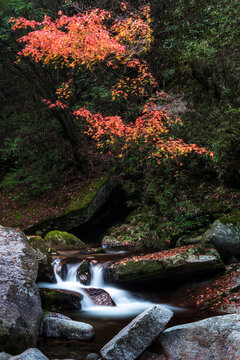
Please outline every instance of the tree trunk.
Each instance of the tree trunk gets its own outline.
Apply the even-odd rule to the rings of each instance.
[[[80,141],[77,131],[73,115],[67,111],[65,110],[60,110],[52,109],[53,114],[60,123],[66,136],[66,137],[69,141],[72,147],[74,159],[75,159],[77,168],[82,169],[83,163],[83,159],[80,153],[79,149],[79,145]]]

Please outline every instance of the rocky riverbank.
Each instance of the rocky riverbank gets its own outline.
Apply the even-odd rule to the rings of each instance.
[[[237,359],[240,355],[240,349],[238,345],[240,336],[240,322],[238,302],[239,296],[239,278],[240,266],[237,260],[240,248],[236,245],[230,253],[223,250],[231,245],[229,241],[237,243],[239,236],[239,224],[235,222],[229,216],[225,223],[221,221],[221,226],[213,224],[208,232],[194,244],[181,246],[171,249],[123,258],[103,265],[106,277],[114,283],[120,282],[133,286],[137,284],[145,284],[150,281],[159,285],[159,281],[171,282],[173,279],[178,282],[178,294],[173,281],[172,295],[178,299],[179,305],[187,306],[192,305],[201,309],[217,309],[228,315],[214,317],[188,324],[171,327],[165,330],[171,317],[167,317],[166,322],[157,332],[153,331],[153,323],[159,324],[158,315],[150,316],[151,320],[149,324],[145,320],[144,314],[140,315],[107,344],[103,348],[100,352],[103,360],[139,359],[144,360],[156,359],[167,360],[203,359],[213,357],[217,354],[219,360],[228,360]],[[0,342],[0,359],[21,360],[25,359],[38,360],[47,360],[46,356],[35,348],[38,334],[45,337],[55,337],[78,341],[90,341],[94,336],[94,328],[87,324],[76,321],[60,314],[51,314],[43,317],[39,293],[35,283],[38,273],[46,271],[46,265],[49,261],[49,256],[47,239],[35,238],[28,238],[21,232],[13,229],[0,226],[0,267],[2,275],[1,280],[1,305],[2,303]],[[106,292],[90,288],[87,292],[90,296],[96,297],[107,296]],[[83,268],[78,274],[80,281],[89,267],[85,261]],[[96,305],[115,305],[109,297],[108,303],[102,303],[102,298],[97,300]],[[83,359],[101,359],[99,354],[92,354]],[[164,314],[171,314],[167,308],[161,308]],[[59,242],[65,246],[64,239],[57,238],[59,247]],[[74,247],[78,241],[82,245],[81,241],[73,237]],[[186,282],[190,275],[194,275],[190,283]],[[202,275],[206,276],[204,282],[199,282]],[[228,236],[231,230],[234,237],[224,236],[225,232]],[[139,345],[132,340],[138,337]],[[221,241],[221,246],[217,246],[219,237]],[[51,245],[55,245],[55,240],[51,239]],[[44,256],[46,261],[42,262]]]

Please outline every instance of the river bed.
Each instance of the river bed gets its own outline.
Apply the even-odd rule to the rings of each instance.
[[[160,304],[173,310],[174,315],[168,327],[175,325],[199,320],[213,315],[206,312],[201,312],[197,309],[183,308],[176,306],[176,299],[171,299],[171,295],[168,290],[161,288],[157,285],[133,291],[122,289],[114,285],[106,283],[103,278],[102,266],[103,262],[116,260],[134,254],[131,250],[127,251],[122,249],[115,251],[107,251],[103,253],[95,253],[88,249],[76,251],[61,252],[53,261],[53,265],[56,279],[56,283],[38,283],[39,288],[61,289],[84,295],[81,303],[82,309],[73,308],[62,313],[68,316],[74,320],[86,322],[90,324],[94,327],[96,335],[91,342],[85,342],[39,337],[38,344],[38,348],[50,359],[57,359],[71,358],[77,360],[83,360],[88,353],[95,352],[99,353],[100,348],[104,345],[136,316],[147,308],[153,304]],[[85,288],[98,288],[103,289],[109,293],[117,306],[98,306],[93,303],[83,290]],[[83,260],[88,260],[91,265],[91,281],[89,285],[82,285],[77,279],[77,270]],[[63,264],[67,264],[67,270],[64,280],[61,276],[61,268]]]

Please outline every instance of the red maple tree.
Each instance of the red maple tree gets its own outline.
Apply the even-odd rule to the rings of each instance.
[[[12,30],[25,29],[30,29],[27,34],[19,38],[19,42],[23,44],[23,48],[18,54],[18,62],[23,57],[29,57],[35,62],[40,62],[45,66],[50,66],[56,68],[67,68],[68,80],[64,82],[56,89],[55,101],[44,99],[50,108],[57,108],[63,111],[69,110],[77,118],[85,119],[88,125],[86,133],[96,140],[99,147],[115,147],[120,157],[124,155],[124,151],[134,145],[140,151],[144,151],[149,156],[160,162],[163,156],[173,158],[179,155],[185,155],[190,152],[207,153],[205,149],[193,144],[187,144],[182,140],[171,137],[171,127],[175,124],[181,125],[181,119],[168,113],[168,106],[163,107],[159,106],[159,99],[167,94],[157,92],[157,84],[146,63],[140,56],[150,48],[153,37],[151,27],[150,6],[148,5],[135,12],[127,12],[127,3],[121,3],[121,16],[114,20],[111,13],[105,10],[95,9],[69,17],[59,12],[59,16],[55,21],[47,16],[40,22],[26,19],[22,17],[9,20],[14,24]],[[98,65],[103,63],[112,71],[119,71],[118,81],[112,88],[112,101],[121,98],[125,100],[132,97],[142,98],[145,103],[142,109],[142,114],[136,119],[130,123],[125,121],[121,116],[104,116],[98,113],[93,114],[85,108],[80,108],[74,111],[69,106],[69,100],[71,96],[71,85],[74,72],[86,69],[91,71]],[[129,76],[127,69],[134,70],[134,76]],[[121,69],[125,70],[120,74]],[[155,92],[155,96],[151,96]]]

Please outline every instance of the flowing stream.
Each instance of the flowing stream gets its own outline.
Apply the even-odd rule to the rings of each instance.
[[[159,303],[173,310],[175,315],[168,326],[199,320],[210,315],[202,314],[196,309],[190,309],[175,307],[173,299],[169,290],[159,286],[157,282],[153,289],[149,286],[137,291],[133,291],[125,290],[109,284],[104,281],[103,272],[103,263],[107,261],[117,260],[124,257],[133,255],[129,252],[123,251],[114,252],[110,251],[100,254],[93,254],[89,248],[84,250],[64,252],[57,258],[53,262],[53,266],[56,282],[52,283],[41,282],[37,284],[41,288],[54,289],[81,296],[81,309],[72,306],[70,310],[60,311],[74,320],[86,322],[94,326],[96,335],[92,342],[83,342],[60,339],[48,338],[39,338],[38,343],[38,347],[49,359],[64,358],[72,358],[77,360],[81,360],[85,359],[86,355],[91,352],[99,352],[102,346],[112,338],[137,315],[153,304]],[[103,289],[108,293],[117,306],[110,306],[96,305],[84,290],[90,289],[88,288]],[[84,260],[90,263],[90,270],[91,276],[89,285],[83,285],[78,279],[77,270]]]
[[[140,298],[125,290],[106,284],[103,277],[103,272],[101,263],[99,264],[90,263],[91,280],[89,285],[84,285],[79,282],[77,276],[77,271],[82,262],[80,262],[67,264],[67,269],[66,278],[64,279],[60,276],[61,272],[61,259],[55,259],[53,263],[54,272],[56,280],[56,283],[40,283],[37,285],[41,288],[46,288],[70,291],[74,293],[80,294],[84,297],[81,301],[81,314],[94,317],[117,318],[131,317],[140,313],[153,304],[152,302]],[[96,305],[87,294],[84,290],[89,288],[102,289],[108,293],[116,304],[116,306],[108,306]]]

